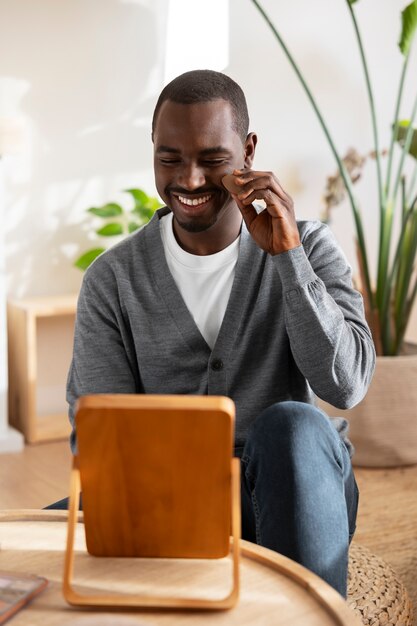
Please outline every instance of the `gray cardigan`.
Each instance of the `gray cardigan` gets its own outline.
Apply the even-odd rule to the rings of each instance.
[[[73,358],[68,377],[67,394],[70,419],[73,425],[75,402],[79,396],[94,393],[203,394],[230,396],[236,404],[236,446],[243,446],[248,428],[261,411],[273,403],[290,399],[314,404],[314,394],[339,408],[348,408],[359,402],[366,392],[374,369],[375,353],[369,329],[365,321],[361,295],[352,288],[350,267],[328,227],[316,221],[298,221],[302,246],[273,257],[261,250],[252,239],[243,222],[234,282],[222,325],[213,351],[205,342],[183,300],[167,266],[160,234],[159,218],[169,210],[165,208],[158,211],[147,225],[99,257],[86,272],[78,302]],[[339,431],[345,430],[346,421],[335,423]],[[70,442],[75,452],[76,444],[74,431]]]

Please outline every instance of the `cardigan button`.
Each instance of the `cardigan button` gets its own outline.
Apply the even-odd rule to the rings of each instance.
[[[211,364],[211,368],[215,371],[219,371],[223,369],[223,361],[220,359],[214,359]]]

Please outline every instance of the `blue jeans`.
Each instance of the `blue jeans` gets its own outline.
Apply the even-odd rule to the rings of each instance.
[[[355,528],[358,499],[358,492],[347,449],[327,416],[314,406],[300,402],[288,401],[269,406],[254,422],[248,434],[244,449],[235,449],[235,454],[241,457],[242,538],[276,551],[296,561],[315,573],[346,597],[347,585],[348,550]],[[45,508],[68,508],[68,502],[66,498]]]
[[[314,406],[298,402],[288,401],[273,405],[264,411],[252,425],[243,450],[235,450],[241,458],[242,538],[276,551],[296,561],[315,573],[346,597],[347,587],[348,549],[355,529],[358,500],[358,491],[347,449],[328,417]]]

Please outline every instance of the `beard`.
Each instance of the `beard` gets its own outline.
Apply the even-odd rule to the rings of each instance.
[[[216,214],[211,220],[207,221],[202,221],[194,220],[185,222],[179,221],[176,217],[177,224],[184,230],[191,233],[198,233],[203,232],[207,230],[213,226],[216,221]]]

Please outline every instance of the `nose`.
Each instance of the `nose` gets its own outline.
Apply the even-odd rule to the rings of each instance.
[[[185,189],[191,191],[200,187],[204,186],[206,180],[205,178],[204,169],[195,163],[188,163],[183,166],[180,173],[179,172],[178,184]]]

